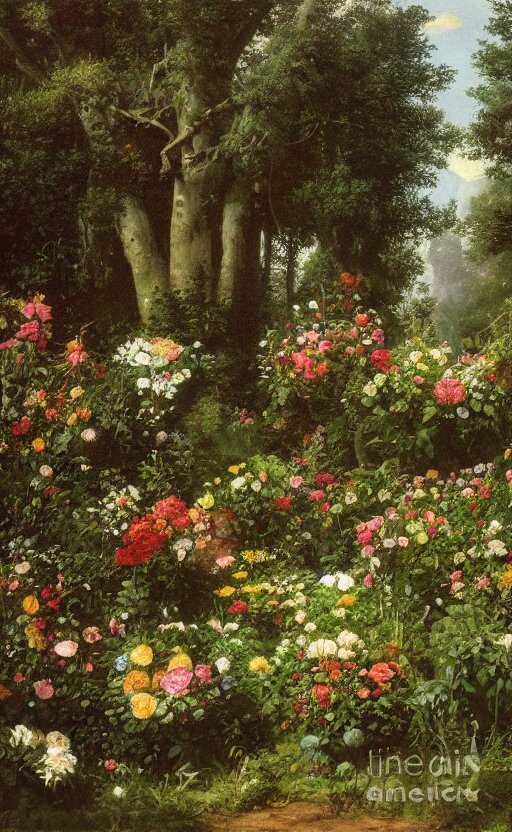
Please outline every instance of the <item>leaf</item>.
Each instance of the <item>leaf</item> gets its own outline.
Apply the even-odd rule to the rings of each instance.
[[[423,416],[422,423],[425,424],[437,414],[437,408],[434,406],[430,406],[425,409]]]

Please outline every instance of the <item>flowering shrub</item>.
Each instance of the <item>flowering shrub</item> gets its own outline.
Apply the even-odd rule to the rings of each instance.
[[[197,352],[202,345],[197,341],[192,349],[186,349],[168,338],[154,338],[149,341],[141,337],[128,341],[117,349],[113,357],[113,362],[121,370],[127,382],[140,399],[137,418],[149,423],[157,423],[163,415],[175,409],[173,402],[181,385],[190,380],[193,371],[199,364]]]
[[[189,407],[174,408],[199,365],[198,346],[183,348],[169,338],[132,338],[112,354],[97,356],[83,334],[52,352],[49,308],[40,299],[6,304],[6,337],[0,357],[5,377],[0,462],[0,547],[0,703],[4,752],[18,781],[62,787],[75,770],[121,801],[137,777],[183,765],[211,766],[213,757],[229,764],[229,749],[288,746],[289,763],[328,773],[378,743],[400,748],[408,732],[429,747],[437,747],[435,706],[445,714],[451,731],[469,738],[477,719],[482,734],[504,731],[510,719],[512,552],[509,517],[512,485],[512,450],[493,461],[451,469],[448,451],[438,458],[443,470],[416,475],[382,456],[400,457],[409,466],[442,438],[475,443],[492,421],[503,436],[507,424],[506,343],[491,345],[485,354],[454,360],[449,350],[415,341],[387,348],[377,314],[359,311],[359,279],[343,274],[341,299],[311,308],[311,321],[298,313],[284,337],[269,335],[265,359],[270,393],[264,417],[248,407],[233,410],[232,421],[240,441],[218,451],[213,433],[207,468],[200,463],[187,430]],[[353,445],[368,439],[365,467],[352,468]]]

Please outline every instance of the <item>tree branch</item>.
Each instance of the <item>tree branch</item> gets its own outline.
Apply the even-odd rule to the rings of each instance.
[[[145,124],[159,129],[166,133],[171,143],[173,142],[175,137],[167,127],[155,118],[151,118],[143,115],[140,113],[127,111],[121,108],[115,108],[116,112],[140,124]]]
[[[160,153],[162,160],[162,173],[166,173],[170,167],[170,155],[183,145],[190,141],[200,130],[205,123],[214,115],[228,108],[231,104],[231,99],[225,99],[225,100],[207,110],[180,134],[167,143]]]
[[[268,0],[268,2],[264,2],[261,8],[252,15],[247,23],[242,29],[235,39],[232,46],[231,51],[234,60],[236,61],[255,35],[261,23],[266,16],[276,4],[273,0]]]
[[[4,27],[0,26],[0,38],[14,54],[16,58],[16,65],[20,71],[27,75],[37,83],[41,83],[44,79],[44,74],[40,69],[27,55],[23,48],[9,30]]]

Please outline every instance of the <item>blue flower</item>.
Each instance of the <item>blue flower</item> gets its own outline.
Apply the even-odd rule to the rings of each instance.
[[[116,658],[114,662],[115,669],[119,672],[123,672],[127,669],[128,661],[128,654],[124,653]]]
[[[238,682],[236,678],[232,676],[225,676],[220,683],[221,687],[224,691],[228,691],[234,687],[237,686]]]

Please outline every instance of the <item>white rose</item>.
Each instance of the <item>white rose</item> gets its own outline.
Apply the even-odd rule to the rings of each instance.
[[[337,587],[340,591],[345,592],[352,588],[355,584],[354,579],[350,576],[346,574],[340,574],[337,583]]]
[[[215,666],[220,674],[223,674],[229,671],[231,664],[230,660],[225,657],[221,657],[215,662]]]
[[[235,490],[239,489],[245,485],[246,481],[244,477],[236,477],[231,483],[231,488]]]
[[[144,377],[139,377],[136,383],[138,388],[142,390],[142,389],[146,389],[149,388],[151,383],[150,380]]]
[[[336,579],[334,575],[327,574],[329,575],[323,575],[319,582],[321,584],[328,587],[333,587],[335,583]]]
[[[312,632],[316,630],[316,624],[312,623],[314,622],[310,622],[306,624],[304,628],[305,632]]]
[[[151,365],[151,357],[147,353],[143,352],[138,352],[134,357],[135,362],[140,365],[147,366]]]
[[[115,786],[113,790],[113,795],[117,798],[119,799],[124,797],[126,793],[124,789],[120,786]]]

